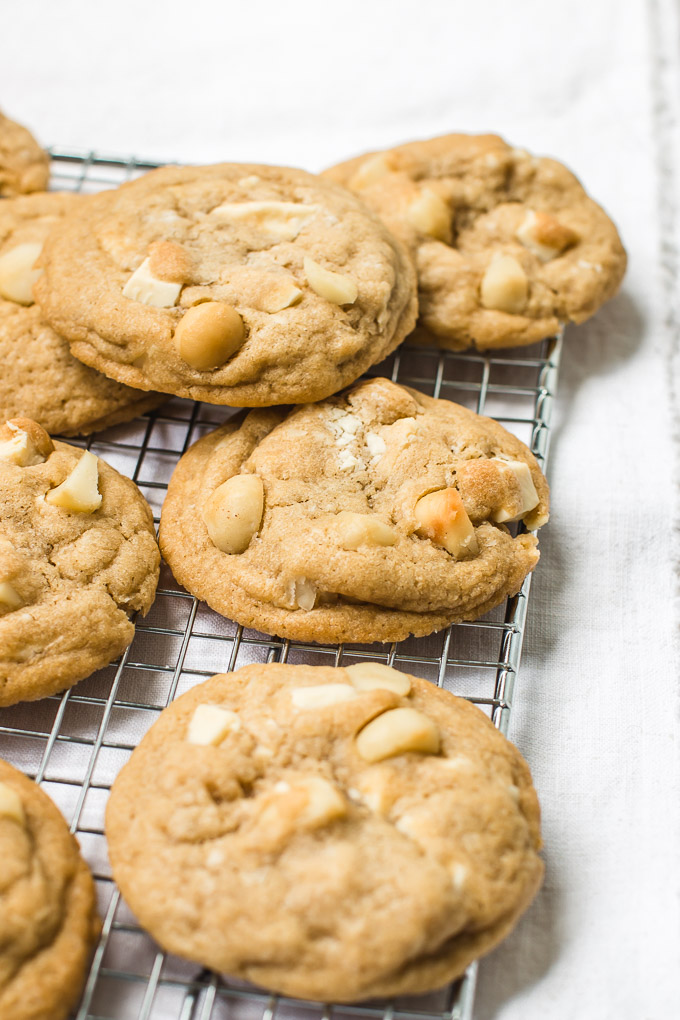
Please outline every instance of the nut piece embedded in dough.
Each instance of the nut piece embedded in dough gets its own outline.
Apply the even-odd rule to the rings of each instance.
[[[490,458],[504,470],[511,471],[515,477],[519,486],[519,493],[520,503],[519,507],[500,507],[492,515],[492,519],[497,523],[519,520],[527,513],[535,508],[540,501],[532,479],[530,468],[524,461],[507,461],[500,458]]]
[[[423,187],[420,193],[410,204],[406,212],[406,218],[414,228],[425,234],[448,244],[452,242],[452,213],[446,202],[431,188]]]
[[[156,279],[181,285],[190,281],[192,274],[192,260],[190,254],[185,248],[173,241],[164,240],[151,243],[149,247],[149,273]]]
[[[295,579],[292,585],[292,600],[295,606],[305,611],[309,611],[313,609],[316,602],[317,592],[316,586],[306,578],[302,577]]]
[[[15,790],[5,783],[0,782],[0,818],[6,818],[18,823],[21,827],[25,827],[26,819],[24,808],[20,797]]]
[[[68,511],[90,513],[98,509],[102,502],[102,496],[98,490],[98,458],[89,451],[85,451],[72,471],[62,483],[45,494],[45,502]]]
[[[411,685],[409,677],[405,674],[384,664],[376,662],[362,662],[345,667],[355,688],[361,690],[385,689],[401,696],[406,696],[410,693]]]
[[[23,601],[13,586],[7,580],[0,583],[0,615],[4,615],[6,612],[10,612],[23,606]]]
[[[186,739],[188,743],[199,745],[218,745],[228,733],[238,731],[241,725],[238,715],[234,712],[216,705],[208,704],[199,704],[195,710],[188,727]]]
[[[440,736],[438,728],[430,718],[416,709],[404,707],[388,710],[372,720],[360,731],[356,738],[356,745],[359,755],[368,762],[375,762],[408,752],[427,754],[437,754],[440,749]]]
[[[306,795],[306,803],[298,820],[307,826],[315,828],[329,823],[347,814],[347,802],[336,786],[319,776],[310,776],[298,779],[290,785],[292,790],[301,789]]]
[[[544,212],[539,212],[528,210],[524,219],[516,234],[517,239],[542,262],[547,262],[558,256],[569,247],[577,243],[579,238],[575,231],[561,223],[554,217]]]
[[[528,295],[528,280],[522,267],[515,257],[496,253],[486,270],[482,279],[480,293],[481,303],[485,308],[502,311],[513,314],[520,314],[526,306]]]
[[[160,279],[154,276],[151,270],[151,260],[148,256],[132,274],[121,291],[125,297],[151,307],[165,308],[174,307],[183,284]]]
[[[356,301],[358,294],[357,284],[350,277],[326,269],[312,259],[306,256],[304,260],[304,270],[310,287],[321,297],[337,305],[352,304]]]
[[[33,243],[20,244],[4,253],[0,258],[0,296],[11,301],[28,306],[34,303],[32,288],[43,271],[32,267],[42,251],[42,243]]]
[[[358,549],[361,545],[384,546],[394,546],[397,540],[397,533],[388,525],[374,515],[356,513],[348,511],[341,511],[337,516],[334,522],[339,538],[339,543],[342,548],[349,551]]]
[[[242,345],[245,335],[245,327],[239,312],[226,302],[202,302],[190,308],[185,312],[175,331],[175,341],[179,355],[190,366],[200,371],[213,370],[223,365]]]
[[[318,212],[320,206],[313,204],[307,205],[299,203],[279,201],[251,201],[238,203],[225,203],[212,209],[210,214],[230,222],[250,225],[265,233],[277,241],[281,242],[294,240],[305,226]]]
[[[296,708],[309,709],[317,709],[354,699],[357,695],[356,690],[350,684],[338,683],[319,684],[293,688],[291,692],[291,701]]]
[[[31,419],[25,418],[13,418],[4,423],[0,428],[0,460],[9,460],[19,466],[32,466],[44,462],[54,450],[54,446],[47,432],[39,425]]]
[[[260,527],[264,510],[264,486],[260,477],[253,474],[242,474],[233,476],[219,486],[208,499],[202,513],[203,520],[206,525],[211,542],[221,551],[230,554],[237,554],[245,551]]]
[[[352,190],[361,190],[374,184],[393,170],[387,153],[377,153],[377,154],[364,160],[350,179],[347,186]]]
[[[297,286],[293,277],[284,276],[272,279],[259,301],[258,307],[267,313],[272,314],[297,304],[303,296],[303,291]]]
[[[414,510],[414,514],[419,526],[416,533],[442,546],[453,556],[458,559],[468,556],[478,555],[479,549],[473,526],[463,506],[459,492],[454,488],[447,488],[426,494],[417,501]]]

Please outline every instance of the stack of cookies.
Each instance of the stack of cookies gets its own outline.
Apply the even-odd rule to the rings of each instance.
[[[509,146],[496,136],[451,135],[349,160],[320,176],[276,166],[228,164],[161,168],[115,190],[89,197],[45,192],[47,160],[23,129],[0,118],[0,213],[0,343],[5,363],[0,403],[0,705],[41,698],[69,687],[119,655],[133,640],[135,613],[145,613],[154,600],[160,561],[151,512],[137,487],[91,453],[52,439],[49,433],[87,434],[156,407],[166,394],[245,409],[191,447],[177,464],[160,519],[159,546],[177,580],[221,615],[279,637],[323,643],[397,641],[477,618],[517,591],[538,560],[536,532],[549,518],[549,487],[531,451],[496,422],[381,377],[357,381],[409,336],[455,350],[529,345],[591,315],[619,288],[626,257],[614,225],[565,166]],[[415,677],[369,662],[361,667],[252,666],[199,685],[163,712],[113,786],[106,823],[114,875],[141,922],[169,951],[289,995],[345,1001],[428,990],[452,979],[508,933],[540,884],[538,808],[527,765],[477,708]],[[26,840],[39,852],[43,816],[52,818],[37,792],[10,771],[0,774],[0,842],[17,866],[0,890],[0,920],[24,896]],[[63,1012],[21,1012],[32,964],[19,956],[0,972],[0,1012],[9,1017],[64,1016],[83,978],[81,963],[64,972]],[[93,935],[90,900],[81,893],[77,962],[86,958]],[[33,938],[56,946],[70,915],[63,914]],[[64,842],[71,878],[84,866]]]

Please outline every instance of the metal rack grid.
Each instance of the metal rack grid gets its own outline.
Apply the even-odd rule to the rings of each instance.
[[[451,987],[427,996],[343,1007],[289,1000],[213,974],[162,952],[136,924],[110,877],[103,832],[103,816],[110,784],[145,732],[170,700],[217,671],[228,671],[250,662],[301,662],[336,665],[371,657],[406,668],[478,704],[502,732],[507,733],[522,649],[531,576],[517,595],[478,622],[454,625],[436,635],[390,645],[322,646],[271,638],[223,619],[178,586],[164,565],[155,604],[144,621],[138,621],[134,641],[120,659],[63,694],[0,711],[0,754],[42,784],[69,820],[95,876],[104,925],[76,1020],[319,1020],[365,1018],[393,1020],[471,1020],[478,965]],[[562,340],[554,338],[532,347],[487,356],[404,346],[371,372],[458,402],[497,419],[529,445],[544,469],[548,458],[551,418]],[[230,417],[231,409],[171,398],[163,407],[130,424],[109,429],[82,443],[136,481],[153,508],[156,523],[173,466],[192,442]],[[92,153],[53,151],[52,187],[90,193],[119,185],[158,164]]]

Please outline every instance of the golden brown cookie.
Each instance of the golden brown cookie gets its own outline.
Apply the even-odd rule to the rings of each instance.
[[[0,759],[0,1016],[5,1020],[64,1020],[77,1001],[85,979],[89,957],[99,932],[94,885],[90,871],[80,855],[77,842],[69,832],[63,817],[48,796],[35,783]]]
[[[539,528],[548,517],[548,486],[530,450],[497,423],[446,400],[437,400],[384,379],[373,379],[319,404],[252,412],[225,425],[196,443],[181,459],[173,475],[161,515],[160,547],[177,580],[216,610],[249,627],[290,638],[320,642],[401,640],[410,634],[425,635],[455,621],[475,619],[517,591],[538,560],[536,537],[525,533],[514,538],[506,524],[522,519],[529,528]]]
[[[85,434],[131,419],[166,400],[164,395],[143,392],[120,384],[84,365],[70,354],[68,343],[46,324],[33,300],[32,287],[41,271],[33,269],[49,230],[65,216],[78,214],[88,200],[84,196],[62,193],[41,193],[0,202],[0,357],[3,367],[0,376],[0,421],[20,415],[39,421],[47,431],[66,435]]]
[[[49,160],[48,156],[26,128],[6,117],[0,111],[0,196],[10,196],[43,190],[47,188],[49,177]]]
[[[625,272],[626,255],[614,225],[568,169],[554,159],[534,157],[524,150],[511,147],[497,136],[452,134],[354,158],[326,171],[326,176],[354,190],[408,246],[417,264],[421,321],[445,347],[457,349],[473,346],[481,349],[529,344],[555,334],[565,322],[583,322],[616,293]]]
[[[353,380],[395,348],[416,323],[416,277],[406,250],[356,197],[326,179],[302,171],[268,166],[226,164],[202,167],[166,167],[115,190],[91,198],[85,213],[67,220],[52,232],[40,259],[45,271],[35,286],[36,297],[48,322],[70,342],[73,355],[120,382],[147,390],[153,388],[214,403],[253,406],[322,399]]]
[[[114,877],[141,924],[167,950],[215,969],[294,997],[341,1001],[423,992],[453,980],[476,957],[489,951],[511,930],[541,882],[539,807],[526,762],[478,708],[423,680],[377,664],[364,663],[344,669],[290,665],[251,665],[198,685],[164,710],[116,779],[107,807],[106,830]]]
[[[150,508],[136,485],[91,453],[51,439],[39,425],[27,419],[14,419],[0,426],[0,706],[40,698],[68,687],[110,662],[130,644],[134,635],[133,613],[146,613],[154,600],[160,561]]]

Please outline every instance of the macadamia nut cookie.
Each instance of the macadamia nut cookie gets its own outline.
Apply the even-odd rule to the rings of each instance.
[[[0,706],[40,698],[67,688],[110,662],[131,643],[135,630],[130,618],[137,611],[145,614],[154,600],[160,559],[155,539],[152,514],[137,486],[91,453],[51,439],[33,420],[17,418],[0,425]]]
[[[86,213],[64,222],[46,244],[41,261],[44,271],[35,292],[47,321],[70,342],[74,356],[120,382],[147,390],[152,388],[213,403],[253,406],[322,399],[350,382],[393,350],[414,326],[416,313],[416,277],[407,251],[357,197],[324,178],[298,170],[264,166],[227,164],[203,167],[164,167],[116,190],[90,199]]]
[[[48,432],[70,435],[88,433],[131,419],[162,402],[165,397],[155,393],[149,394],[123,385],[84,365],[70,354],[68,344],[45,323],[33,298],[32,288],[42,271],[33,267],[50,229],[68,215],[77,215],[87,202],[84,196],[61,193],[42,193],[1,201],[0,206],[0,357],[3,365],[0,375],[0,421],[20,415],[39,421]]]
[[[88,961],[99,931],[94,885],[90,871],[80,855],[78,845],[57,808],[39,786],[0,759],[0,946],[0,1016],[9,1020],[65,1020],[77,1000],[86,976]]]
[[[49,177],[49,157],[25,127],[9,119],[0,112],[0,196],[12,196],[47,189]]]
[[[481,349],[529,344],[555,334],[565,322],[583,322],[616,293],[625,272],[626,255],[614,225],[567,168],[553,159],[535,157],[522,149],[513,148],[496,136],[455,134],[407,144],[353,159],[327,170],[325,175],[355,191],[409,247],[417,264],[421,321],[445,347],[457,349],[473,346]]]
[[[107,806],[106,829],[113,875],[140,922],[165,949],[212,968],[294,997],[341,1001],[422,992],[440,986],[461,974],[471,961],[497,944],[511,930],[541,883],[539,807],[526,762],[477,707],[429,683],[373,662],[342,669],[296,665],[251,665],[200,684],[166,708],[117,777]]]
[[[520,520],[534,530],[548,518],[548,486],[534,458],[526,446],[495,422],[448,401],[435,399],[383,379],[373,379],[319,404],[251,412],[200,440],[181,459],[173,475],[161,515],[160,546],[178,581],[216,610],[250,627],[289,638],[322,642],[401,640],[410,634],[425,635],[456,621],[475,619],[517,591],[538,560],[536,537],[526,533],[513,537],[506,524]]]

